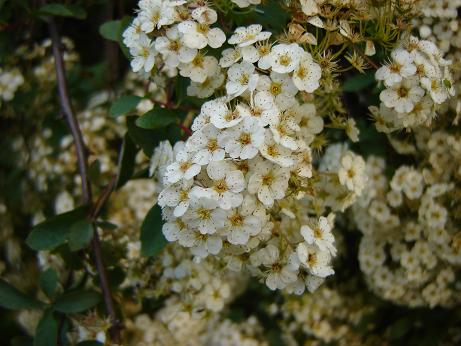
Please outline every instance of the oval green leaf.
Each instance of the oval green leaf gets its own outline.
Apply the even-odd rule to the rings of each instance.
[[[125,95],[116,100],[112,105],[109,111],[110,116],[115,117],[125,114],[135,109],[139,102],[140,102],[142,98],[138,96],[132,95]]]
[[[97,292],[91,291],[75,291],[66,293],[61,296],[55,301],[54,308],[55,310],[60,312],[69,314],[82,312],[91,308],[98,304],[100,300],[100,296]]]
[[[148,257],[153,256],[160,252],[164,247],[167,243],[167,241],[163,235],[162,230],[163,221],[162,220],[161,210],[158,205],[154,205],[149,211],[146,216],[141,227],[141,234],[140,238],[141,242],[141,254]]]
[[[136,125],[141,128],[148,129],[156,129],[165,127],[170,124],[175,122],[177,118],[175,113],[171,110],[163,108],[156,108],[148,112],[143,115],[136,120]]]
[[[28,296],[11,285],[4,280],[0,279],[0,306],[4,308],[13,310],[26,309],[38,309],[43,307],[43,303],[34,299],[34,298]]]

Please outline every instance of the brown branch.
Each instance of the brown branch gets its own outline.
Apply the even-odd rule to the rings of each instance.
[[[92,208],[93,210],[91,214],[91,220],[96,221],[100,214],[103,207],[107,201],[114,189],[116,181],[117,181],[117,177],[118,176],[114,175],[108,184],[104,189],[102,193]]]
[[[92,208],[92,197],[91,186],[88,173],[87,153],[83,137],[76,117],[73,111],[69,95],[65,73],[64,63],[61,50],[61,42],[55,21],[52,16],[47,19],[50,35],[51,35],[53,52],[60,103],[62,110],[71,132],[75,144],[77,155],[77,162],[82,184],[83,202]],[[92,246],[95,264],[98,273],[107,313],[111,320],[112,326],[109,331],[111,338],[114,343],[120,344],[120,324],[117,318],[104,264],[102,255],[101,246],[97,230],[93,223],[94,235],[92,241]],[[107,201],[107,197],[102,196]],[[109,191],[113,190],[110,187]]]
[[[374,68],[376,70],[378,70],[380,67],[370,58],[366,55],[364,54],[362,54],[362,57],[366,60],[368,64]]]

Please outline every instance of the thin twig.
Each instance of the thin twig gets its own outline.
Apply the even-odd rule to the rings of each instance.
[[[117,177],[118,176],[114,175],[108,184],[104,189],[102,193],[94,205],[92,209],[93,209],[91,216],[92,221],[96,221],[100,214],[104,205],[105,205],[107,201],[114,189],[116,181],[117,181]]]
[[[363,58],[367,61],[367,63],[371,66],[376,70],[380,69],[379,68],[379,66],[370,58],[366,55],[364,54],[362,54]]]
[[[52,16],[47,19],[52,42],[53,53],[54,57],[58,90],[61,108],[70,129],[76,147],[77,157],[77,162],[82,183],[83,202],[91,207],[93,206],[92,201],[92,195],[88,172],[87,153],[83,137],[76,117],[73,111],[68,91],[64,65],[61,49],[61,43],[56,24]],[[109,331],[113,342],[119,344],[120,342],[120,325],[116,315],[115,309],[102,256],[101,246],[97,230],[93,223],[94,233],[92,241],[92,246],[95,264],[98,273],[107,313],[111,320],[112,326]],[[108,196],[103,198],[106,200]],[[92,215],[95,215],[93,210]]]

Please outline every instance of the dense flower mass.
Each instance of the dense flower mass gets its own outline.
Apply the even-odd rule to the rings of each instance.
[[[449,97],[456,95],[452,77],[449,68],[453,61],[442,59],[442,54],[434,43],[426,40],[420,40],[411,36],[408,42],[392,51],[390,63],[378,69],[376,73],[376,79],[382,81],[386,89],[380,93],[381,104],[379,109],[374,106],[371,110],[377,123],[378,130],[388,132],[402,128],[412,128],[422,125],[429,126],[437,114],[437,105],[443,104]]]
[[[461,39],[460,0],[289,0],[141,0],[115,5],[99,1],[54,3],[0,2],[0,116],[2,123],[0,166],[0,306],[3,312],[0,329],[8,344],[145,346],[392,345],[461,345],[461,227]],[[102,46],[103,38],[113,42]],[[25,20],[15,19],[22,12]]]
[[[461,259],[460,234],[456,225],[458,218],[457,214],[449,215],[449,205],[460,205],[456,185],[459,179],[459,167],[452,164],[460,160],[460,140],[443,131],[438,131],[431,134],[425,131],[416,132],[416,155],[428,155],[430,162],[417,168],[405,165],[398,167],[390,180],[383,174],[386,164],[384,160],[376,157],[370,157],[367,162],[367,170],[370,180],[365,192],[354,208],[354,217],[360,230],[364,233],[359,252],[359,259],[361,267],[374,290],[388,299],[412,306],[428,305],[432,307],[437,305],[448,306],[459,304],[460,285],[457,281]]]

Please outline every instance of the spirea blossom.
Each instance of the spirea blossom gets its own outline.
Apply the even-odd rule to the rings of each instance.
[[[390,63],[379,68],[376,72],[376,79],[382,81],[386,87],[380,94],[381,103],[380,108],[372,106],[370,110],[376,121],[378,130],[388,132],[403,128],[413,128],[423,125],[428,126],[437,115],[437,108],[448,99],[454,95],[455,91],[450,66],[452,62],[443,58],[442,54],[434,43],[426,40],[420,40],[413,36],[391,52],[391,59]]]
[[[162,229],[166,239],[190,250],[191,254],[202,259],[214,256],[223,261],[230,270],[241,270],[246,266],[253,275],[263,277],[269,289],[284,289],[301,294],[305,288],[312,291],[318,286],[313,284],[334,273],[330,263],[336,252],[332,230],[335,215],[317,217],[308,215],[305,211],[320,203],[332,211],[344,209],[360,194],[365,183],[363,159],[345,148],[338,152],[329,150],[339,156],[341,164],[333,163],[320,168],[318,184],[314,188],[325,191],[326,200],[322,202],[313,200],[302,192],[313,173],[312,154],[308,144],[302,139],[304,116],[297,112],[299,105],[289,108],[285,118],[282,112],[278,111],[274,97],[266,92],[267,103],[273,111],[268,121],[261,122],[260,114],[255,114],[243,98],[234,112],[224,99],[216,99],[204,103],[200,114],[193,126],[194,133],[175,150],[167,149],[169,145],[166,141],[155,150],[154,157],[160,157],[161,153],[174,153],[169,162],[164,162],[156,174],[164,174],[157,180],[164,183],[157,202],[162,207],[165,223]],[[281,247],[277,239],[284,234],[290,234],[290,240]],[[323,123],[313,124],[313,135],[321,131]],[[315,107],[308,107],[310,114],[315,114]],[[333,192],[338,195],[344,195],[343,199],[333,196]],[[287,126],[284,132],[280,126]],[[208,121],[203,121],[202,117],[207,117]]]

